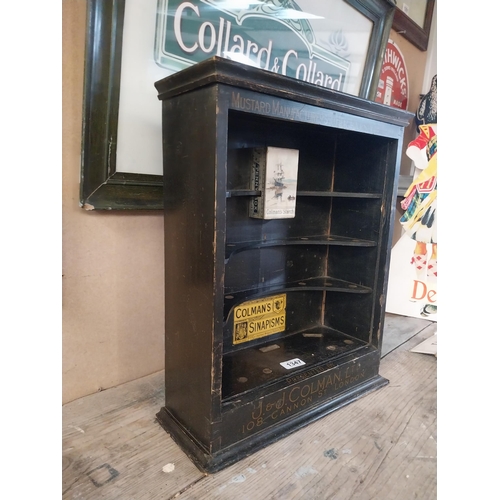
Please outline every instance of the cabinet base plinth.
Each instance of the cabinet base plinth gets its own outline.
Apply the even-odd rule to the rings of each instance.
[[[159,423],[200,470],[207,473],[215,473],[237,462],[263,448],[279,440],[321,418],[388,384],[389,380],[377,375],[368,381],[353,387],[341,394],[296,414],[291,417],[237,442],[226,447],[220,447],[220,435],[212,442],[212,453],[191,435],[175,418],[166,407],[162,407],[156,416]]]

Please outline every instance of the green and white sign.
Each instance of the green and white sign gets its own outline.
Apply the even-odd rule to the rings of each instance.
[[[227,58],[334,90],[344,91],[351,65],[350,61],[340,56],[346,47],[342,33],[332,33],[328,44],[319,44],[311,23],[318,19],[323,19],[320,15],[303,11],[294,0],[158,0],[154,57],[157,65],[172,72],[176,72],[215,55]]]

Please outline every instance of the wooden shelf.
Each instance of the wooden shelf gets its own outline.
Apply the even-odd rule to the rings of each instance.
[[[297,191],[297,197],[314,197],[337,198],[356,198],[379,199],[383,196],[378,193],[350,192],[315,191]],[[241,197],[246,197],[261,196],[263,191],[258,190],[242,189],[234,189],[226,191],[226,198]]]
[[[311,291],[344,292],[342,293],[371,293],[372,290],[368,287],[327,276],[320,277],[310,277],[300,280],[292,282],[275,284],[259,284],[254,287],[241,290],[234,288],[224,288],[225,302],[233,305],[239,301],[252,299],[278,292]]]
[[[322,197],[341,198],[380,199],[383,195],[376,193],[352,192],[343,192],[321,191],[297,191],[297,196],[306,197]]]
[[[295,246],[299,245],[306,246],[312,246],[316,245],[327,246],[333,245],[334,246],[371,247],[376,246],[378,242],[359,239],[333,235],[326,236],[309,236],[281,239],[261,241],[254,241],[234,243],[226,243],[226,254],[225,261],[227,263],[232,255],[242,252],[250,250],[281,246]]]
[[[243,394],[256,388],[264,388],[283,379],[302,379],[301,374],[323,367],[328,363],[337,362],[343,357],[367,346],[366,343],[333,329],[319,325],[279,339],[224,355],[223,360],[223,400],[234,397],[242,398]],[[304,365],[297,364],[295,368],[286,368],[280,364],[298,358]]]

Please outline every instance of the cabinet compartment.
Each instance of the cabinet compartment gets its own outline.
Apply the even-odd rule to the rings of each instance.
[[[309,192],[325,192],[380,195],[384,192],[387,177],[392,178],[395,168],[394,161],[398,143],[395,139],[358,132],[341,130],[333,127],[291,122],[229,110],[227,191],[242,189],[247,190],[250,185],[250,174],[243,150],[249,148],[271,146],[300,150],[299,157],[298,191]]]
[[[256,248],[233,255],[226,266],[225,285],[225,294],[232,294],[242,291],[251,291],[256,292],[270,288],[285,287],[289,284],[320,276],[327,276],[326,262],[327,254],[327,249],[323,244],[315,247],[307,247],[303,245],[293,246],[288,245],[263,248]]]
[[[225,281],[224,294],[234,294],[240,292],[265,290],[271,287],[275,289],[279,286],[285,287],[292,283],[320,277],[327,277],[339,280],[347,281],[366,287],[373,287],[377,251],[370,246],[342,246],[325,244],[323,239],[317,240],[318,244],[312,246],[310,237],[305,245],[302,239],[296,240],[298,245],[291,245],[293,240],[284,241],[283,246],[258,247],[232,255],[225,268]]]
[[[250,196],[229,198],[226,207],[226,260],[232,254],[252,245],[271,245],[275,242],[284,242],[288,240],[314,241],[323,238],[326,244],[335,241],[339,244],[366,246],[375,246],[380,238],[381,206],[381,200],[349,198],[333,198],[329,196],[313,196],[303,195],[299,192],[297,196],[296,207],[296,216],[292,219],[277,219],[271,220],[253,219],[248,216],[248,207]]]
[[[330,362],[338,361],[343,357],[356,351],[367,345],[367,343],[336,330],[319,325],[314,325],[294,335],[270,341],[261,346],[254,346],[225,355],[223,359],[223,372],[222,397],[224,401],[233,397],[240,397],[244,394],[256,389],[261,390],[291,376],[291,371],[281,364],[295,360],[299,360],[304,365],[296,364],[310,370]],[[296,376],[301,370],[294,370],[292,375]]]
[[[313,185],[320,186],[322,190],[331,190],[332,184],[332,164],[334,157],[337,132],[335,129],[297,122],[293,122],[230,110],[228,120],[228,158],[227,189],[247,189],[250,184],[250,175],[247,169],[244,153],[238,150],[249,148],[270,146],[294,149],[299,149],[299,170],[298,189],[307,189],[308,183],[307,179],[301,179],[301,171],[307,169],[309,173],[314,172],[315,181]]]

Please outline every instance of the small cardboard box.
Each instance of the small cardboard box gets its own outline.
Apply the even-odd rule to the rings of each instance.
[[[249,208],[249,216],[254,218],[267,219],[274,219],[295,218],[297,183],[299,151],[295,149],[272,147],[252,148],[251,161],[251,190],[261,191],[261,195],[251,198]]]

